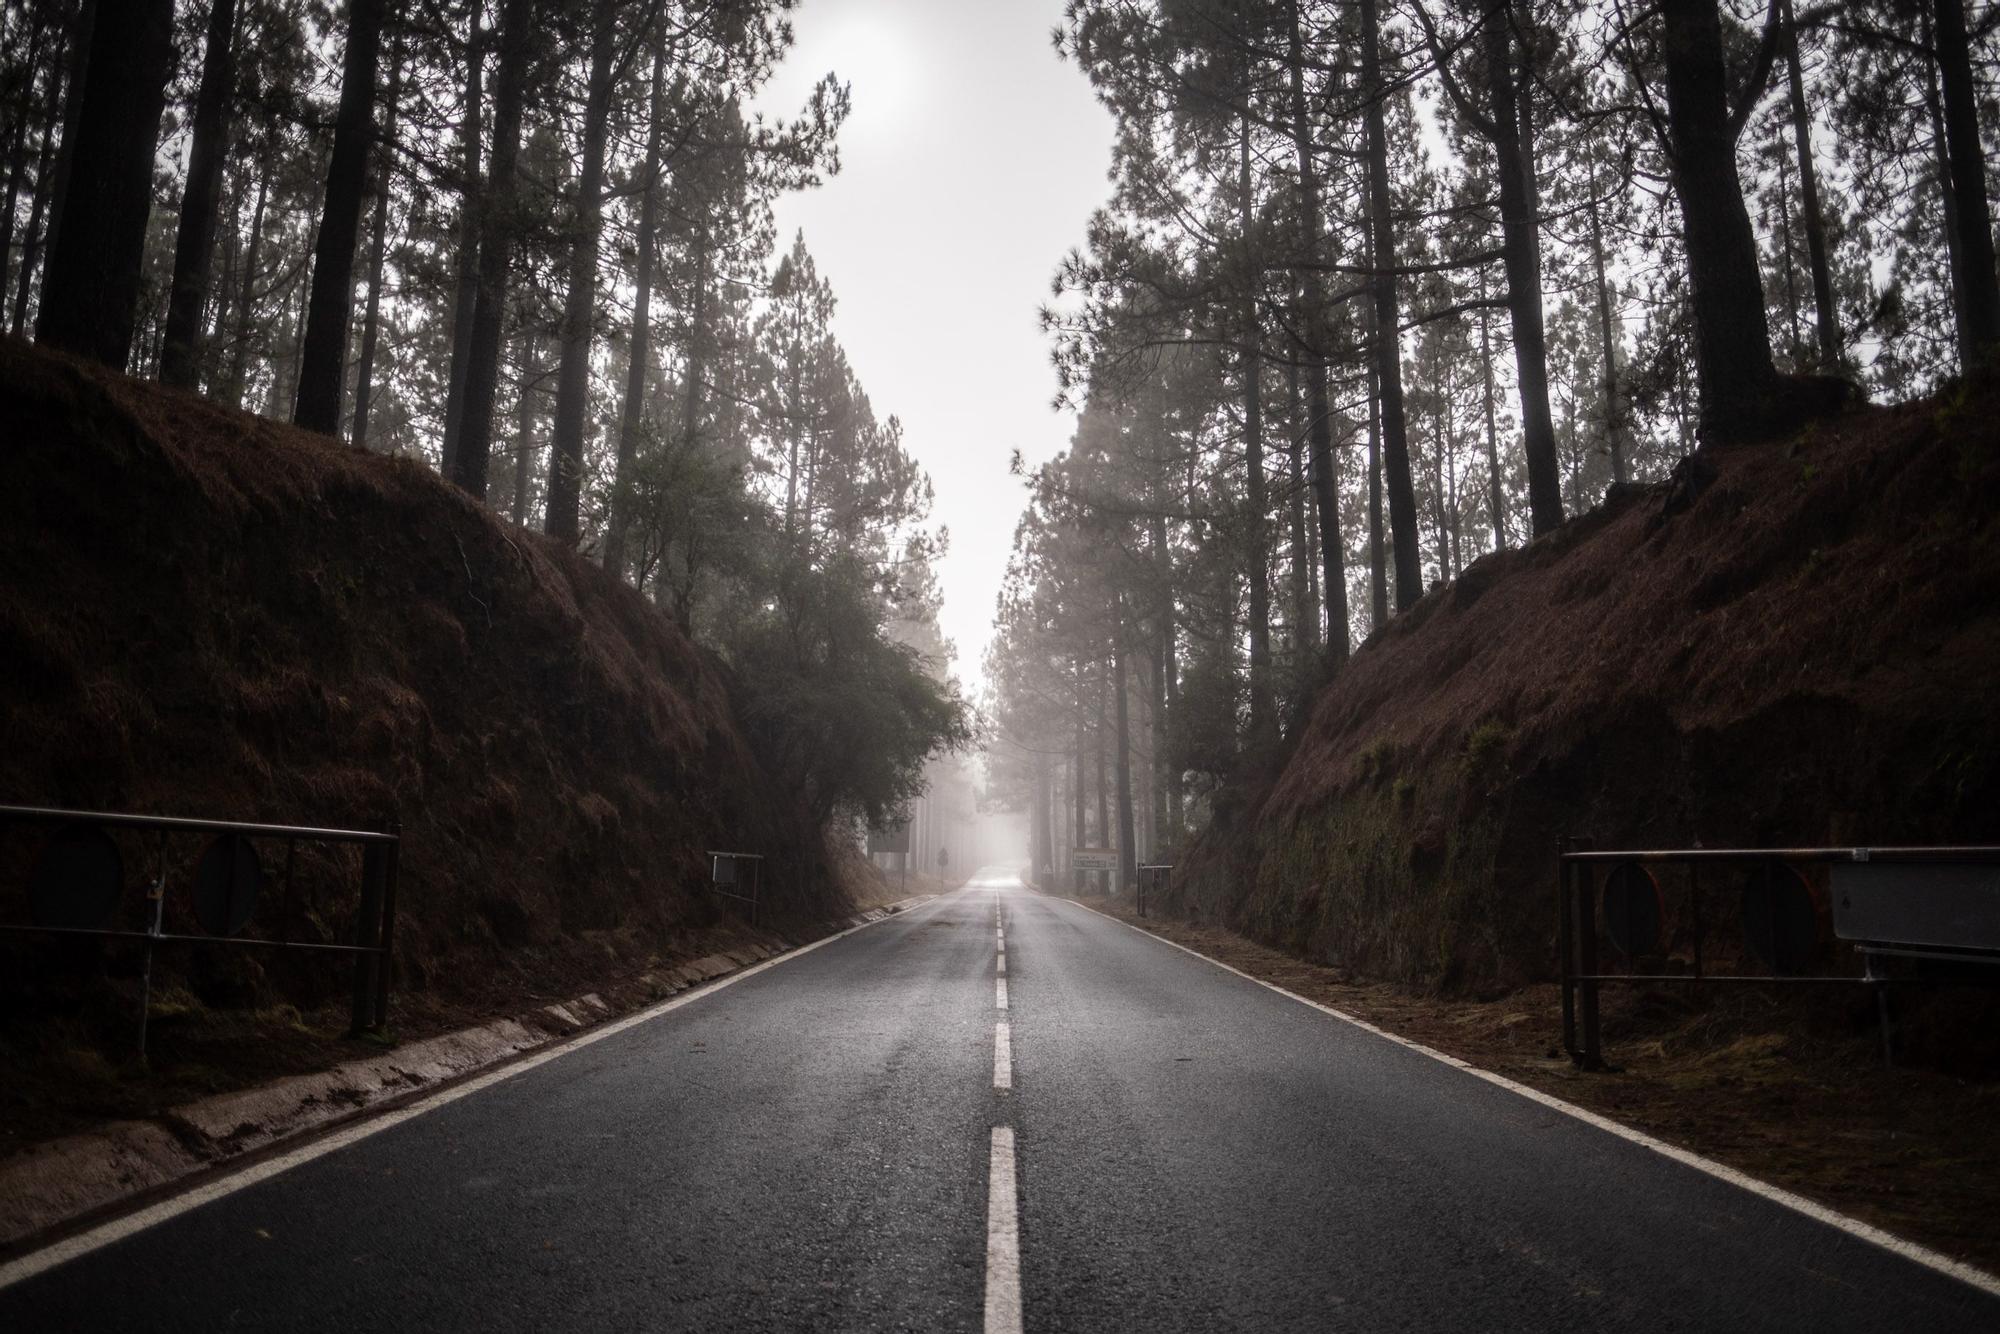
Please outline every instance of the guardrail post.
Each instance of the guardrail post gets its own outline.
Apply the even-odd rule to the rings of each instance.
[[[1594,875],[1588,863],[1578,862],[1572,880],[1575,904],[1573,925],[1578,973],[1576,1004],[1581,1043],[1578,1064],[1585,1070],[1602,1070],[1604,1066],[1601,1049],[1601,1029],[1599,1007],[1599,983],[1593,980],[1598,973],[1596,916],[1595,912]]]
[[[1558,840],[1558,862],[1556,884],[1558,907],[1558,945],[1561,1005],[1562,1043],[1565,1053],[1575,1062],[1581,1061],[1576,1030],[1575,1002],[1572,885],[1574,868],[1564,855],[1569,851],[1571,840],[1565,837]]]
[[[384,863],[384,889],[381,912],[380,953],[378,957],[373,1019],[375,1028],[386,1028],[388,1021],[388,999],[391,986],[400,856],[400,823],[392,821],[387,832],[396,836],[394,841],[381,846]]]
[[[388,844],[370,843],[364,845],[360,897],[356,915],[354,944],[363,950],[355,955],[350,1036],[358,1036],[374,1027],[377,979],[382,959],[380,952],[383,928],[383,912],[389,861]]]

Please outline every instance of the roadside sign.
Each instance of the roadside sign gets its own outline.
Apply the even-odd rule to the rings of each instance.
[[[867,850],[869,854],[907,854],[910,850],[910,825],[907,820],[884,828],[869,830]]]
[[[1119,859],[1116,851],[1104,849],[1091,849],[1080,848],[1073,850],[1071,857],[1071,869],[1085,871],[1116,871],[1119,867]]]
[[[1932,949],[1983,951],[2000,949],[2000,874],[1992,865],[1899,863],[1889,861],[1833,863],[1830,873],[1833,924],[1837,938]]]

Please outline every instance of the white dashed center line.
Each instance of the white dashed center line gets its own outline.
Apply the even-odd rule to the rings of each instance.
[[[1022,1330],[1014,1131],[1003,1126],[992,1128],[987,1229],[987,1253],[984,1322],[984,1334],[1018,1334]]]
[[[1020,1334],[1022,1327],[1015,1137],[1012,1127],[996,1126],[991,1129],[984,1320],[984,1334]],[[997,1093],[1010,1093],[1013,1087],[1011,1029],[1008,1019],[1000,1016],[995,1023],[993,1087]],[[1005,930],[998,886],[994,896],[996,953],[995,1002],[998,1012],[1009,1011]]]

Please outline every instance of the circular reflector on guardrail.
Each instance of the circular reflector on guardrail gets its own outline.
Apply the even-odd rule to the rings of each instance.
[[[238,833],[223,833],[208,844],[197,865],[193,887],[193,904],[197,920],[204,931],[213,936],[233,936],[247,924],[254,910],[263,877],[262,865],[250,840]]]
[[[1627,958],[1652,955],[1659,952],[1664,912],[1664,902],[1658,883],[1648,868],[1636,862],[1623,862],[1613,867],[1606,878],[1602,893],[1604,929],[1612,945]]]
[[[1805,972],[1811,964],[1824,936],[1824,910],[1818,895],[1796,867],[1772,859],[1752,866],[1741,895],[1742,923],[1746,948],[1776,974],[1791,975]]]
[[[36,926],[76,930],[103,929],[115,910],[123,885],[122,855],[105,829],[91,824],[73,823],[60,826],[51,836],[31,872],[29,887],[31,917]]]

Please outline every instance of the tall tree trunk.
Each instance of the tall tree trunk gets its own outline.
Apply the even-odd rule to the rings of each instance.
[[[1038,750],[1035,757],[1035,827],[1032,834],[1033,844],[1031,856],[1034,866],[1033,882],[1041,889],[1052,888],[1053,863],[1053,808],[1049,757],[1045,751]]]
[[[1085,723],[1083,705],[1083,668],[1081,657],[1072,659],[1075,676],[1074,699],[1074,724],[1075,740],[1073,762],[1072,792],[1074,811],[1071,832],[1071,849],[1086,846],[1086,794],[1083,775],[1083,761],[1085,745]],[[1080,894],[1084,892],[1086,872],[1076,867],[1072,855],[1071,862],[1073,891]]]
[[[85,84],[97,30],[99,0],[82,0],[67,39],[62,82],[62,127],[51,179],[47,227],[41,245],[52,255],[59,234],[79,140],[79,131],[85,103]],[[129,16],[129,0],[114,0],[114,23],[124,23]]]
[[[1761,437],[1781,422],[1757,250],[1736,164],[1737,126],[1730,115],[1717,0],[1663,0],[1669,157],[1684,224],[1704,439],[1717,443]]]
[[[1320,533],[1326,620],[1325,642],[1330,665],[1338,667],[1347,661],[1350,629],[1344,568],[1344,547],[1339,538],[1338,493],[1332,450],[1331,409],[1325,342],[1326,293],[1321,270],[1308,266],[1302,276],[1305,309],[1301,327],[1312,344],[1307,351],[1307,430],[1311,478]],[[1314,153],[1304,85],[1304,53],[1298,0],[1289,6],[1288,63],[1291,124],[1298,177],[1302,253],[1309,266],[1326,262],[1318,164]]]
[[[527,526],[529,511],[529,490],[540,449],[535,439],[536,414],[534,401],[540,376],[538,331],[524,322],[520,343],[516,408],[516,437],[513,486],[509,516],[516,524]]]
[[[628,343],[627,374],[614,469],[614,481],[603,553],[604,568],[623,579],[626,562],[626,536],[631,517],[632,475],[642,428],[651,353],[650,309],[658,240],[663,131],[666,117],[663,96],[667,49],[663,35],[655,54],[649,97],[650,110],[635,261],[633,318]]]
[[[1136,849],[1130,728],[1123,603],[1121,597],[1114,609],[1112,644],[1116,731],[1116,772],[1119,851],[1119,875],[1118,892],[1122,895],[1131,891],[1136,882]]]
[[[1488,495],[1490,519],[1496,551],[1506,549],[1509,544],[1505,518],[1504,500],[1498,451],[1494,376],[1492,370],[1488,314],[1482,309],[1479,320],[1480,358],[1482,377],[1486,453],[1488,465]],[[1481,285],[1483,298],[1485,281],[1482,274]]]
[[[1160,795],[1160,774],[1152,762],[1152,752],[1147,751],[1147,762],[1132,772],[1132,809],[1138,824],[1138,855],[1152,863],[1160,861],[1160,819],[1157,814]],[[1156,727],[1152,711],[1152,644],[1146,644],[1132,663],[1132,671],[1139,675],[1132,691],[1132,705],[1139,712],[1132,722],[1133,736],[1152,736]],[[1133,626],[1129,619],[1125,626]]]
[[[1373,342],[1379,406],[1382,465],[1386,482],[1394,570],[1396,609],[1405,610],[1423,595],[1416,506],[1410,464],[1400,359],[1400,326],[1395,269],[1396,253],[1388,169],[1384,103],[1388,92],[1380,66],[1380,24],[1377,0],[1361,0],[1363,95],[1368,99],[1365,115],[1365,148],[1373,296]]]
[[[203,312],[208,299],[210,268],[235,79],[234,39],[236,0],[212,0],[207,26],[202,72],[192,126],[189,166],[182,198],[169,300],[160,363],[160,380],[167,384],[191,388],[197,381]]]
[[[706,333],[714,253],[704,245],[696,259],[693,296],[690,313],[688,344],[683,359],[682,413],[680,437],[683,448],[693,448],[697,443],[703,400],[703,385],[705,370]]]
[[[1068,828],[1070,817],[1068,766],[1052,764],[1050,786],[1051,859],[1045,886],[1053,889],[1058,883],[1066,865],[1067,849],[1073,845]]]
[[[243,218],[249,199],[251,170],[247,168],[225,173],[221,209],[226,228],[219,219],[219,258],[209,280],[213,296],[208,303],[209,312],[198,344],[203,348],[198,367],[197,380],[207,384],[210,397],[218,396],[222,388],[222,374],[227,361],[220,353],[236,319],[232,301],[240,286],[244,246]]]
[[[1781,151],[1777,158],[1779,223],[1777,238],[1782,265],[1785,309],[1787,313],[1788,352],[1798,365],[1815,359],[1807,354],[1799,323],[1799,303],[1794,258],[1794,247],[1790,192],[1790,175]]]
[[[480,208],[483,195],[480,173],[485,35],[480,28],[481,3],[470,6],[465,51],[465,81],[460,146],[462,181],[454,293],[450,319],[450,357],[440,468],[440,475],[453,478],[463,422],[464,401],[473,321],[479,287]]]
[[[515,228],[516,175],[527,66],[533,47],[534,0],[504,0],[496,77],[493,144],[490,168],[482,191],[477,291],[470,337],[459,445],[452,461],[451,480],[479,500],[486,496],[498,383],[498,366]]]
[[[277,418],[282,415],[285,403],[294,399],[297,389],[308,314],[310,286],[301,271],[295,275],[286,293],[287,307],[291,306],[296,295],[296,314],[291,317],[291,332],[289,341],[281,353],[274,353],[273,361],[283,365],[282,375],[274,365],[273,388],[265,415]]]
[[[1935,45],[1942,96],[1952,191],[1956,201],[1960,235],[1959,260],[1964,310],[1960,366],[1969,373],[2000,340],[2000,277],[1996,277],[1990,210],[1986,192],[1985,159],[1978,121],[1977,90],[1972,71],[1962,0],[1935,0]]]
[[[295,382],[296,352],[302,340],[305,286],[302,268],[285,278],[282,284],[274,289],[278,307],[272,325],[267,361],[270,368],[270,381],[260,414],[275,419],[281,416],[284,404],[290,400]]]
[[[21,334],[26,324],[26,316],[36,265],[46,247],[45,220],[52,207],[55,185],[51,178],[56,140],[55,107],[56,87],[51,84],[50,122],[44,127],[37,155],[34,190],[27,229],[23,236],[22,255],[14,295],[10,330],[16,337]]]
[[[603,185],[617,37],[615,0],[599,0],[593,8],[591,62],[583,125],[583,152],[574,220],[569,276],[561,328],[556,399],[545,532],[572,547],[579,541],[584,436],[590,389],[590,357],[593,338],[603,217]]]
[[[381,161],[377,175],[376,194],[372,223],[370,266],[366,304],[358,366],[355,403],[351,439],[356,447],[367,448],[375,363],[379,334],[381,292],[385,261],[396,142],[397,103],[400,91],[402,53],[400,47],[392,61],[383,124]]]
[[[1270,601],[1270,559],[1268,529],[1268,500],[1263,450],[1261,329],[1256,299],[1257,258],[1253,236],[1255,218],[1249,142],[1250,120],[1242,118],[1239,131],[1239,217],[1242,230],[1242,279],[1240,348],[1244,418],[1247,522],[1245,526],[1246,557],[1249,579],[1249,651],[1250,733],[1253,745],[1262,746],[1275,739],[1277,732],[1271,676]]]
[[[19,115],[12,123],[8,137],[7,169],[8,173],[4,207],[0,207],[0,311],[4,311],[14,272],[13,249],[18,201],[29,158],[28,148],[30,125],[34,118],[35,85],[42,68],[41,56],[47,24],[35,22],[23,68],[25,72]],[[22,269],[26,267],[26,247],[24,243]],[[50,128],[45,125],[44,136]]]
[[[1287,448],[1291,615],[1294,658],[1294,701],[1303,700],[1311,679],[1310,663],[1317,650],[1319,616],[1310,591],[1311,554],[1308,548],[1306,514],[1306,468],[1304,456],[1304,428],[1299,367],[1295,361],[1288,369],[1288,441]]]
[[[1597,310],[1603,355],[1603,392],[1606,442],[1615,482],[1622,485],[1630,481],[1630,473],[1619,393],[1616,356],[1619,341],[1613,320],[1594,167],[1589,215]]]
[[[1109,674],[1101,661],[1098,665],[1097,714],[1095,733],[1096,829],[1100,845],[1108,849],[1112,843],[1112,833],[1110,821],[1109,768],[1107,751]],[[1108,896],[1111,892],[1111,871],[1098,872],[1098,892]]]
[[[785,424],[787,445],[786,487],[784,509],[784,530],[788,550],[796,552],[797,504],[798,500],[801,436],[805,429],[802,383],[803,369],[801,361],[807,355],[804,331],[804,316],[802,311],[794,315],[788,371],[789,391],[785,398],[788,419]]]
[[[69,94],[80,101],[73,139],[64,141],[71,168],[60,202],[63,223],[54,236],[37,319],[36,340],[124,371],[130,357],[137,316],[157,138],[172,61],[172,0],[100,0],[84,78]]]
[[[369,153],[375,133],[373,114],[385,0],[350,0],[341,92],[321,222],[315,248],[310,303],[293,421],[301,427],[331,435],[338,432],[352,312],[354,258],[367,182]]]
[[[824,444],[820,430],[815,429],[807,436],[807,453],[804,471],[804,493],[799,516],[801,548],[809,554],[812,550],[817,492],[816,486],[824,453]]]
[[[1449,548],[1449,529],[1446,511],[1446,470],[1448,460],[1455,457],[1454,445],[1449,435],[1444,413],[1449,411],[1451,396],[1448,384],[1442,396],[1445,406],[1440,412],[1430,459],[1432,514],[1438,582],[1448,582],[1453,574]]]
[[[241,407],[247,381],[249,348],[255,331],[255,284],[261,257],[269,180],[268,173],[259,172],[257,197],[252,212],[251,228],[244,254],[234,303],[232,332],[227,367],[217,394],[218,399],[231,407]]]
[[[1369,426],[1368,431],[1368,503],[1371,633],[1382,628],[1390,617],[1387,573],[1387,561],[1381,452],[1380,406],[1381,400],[1374,368],[1371,364],[1368,373]]]
[[[1181,813],[1179,777],[1170,762],[1168,730],[1176,700],[1175,617],[1172,564],[1164,515],[1156,511],[1149,519],[1149,543],[1156,595],[1152,651],[1153,723],[1152,742],[1156,773],[1156,819],[1166,829],[1165,842],[1169,848],[1178,845]]]
[[[242,169],[224,173],[220,209],[217,265],[209,280],[215,297],[208,303],[209,313],[199,341],[204,350],[198,380],[206,376],[211,397],[220,392],[223,361],[215,352],[234,325],[235,315],[232,302],[239,286],[243,260],[244,238],[243,218],[248,199],[251,171],[246,160]]]
[[[21,186],[27,169],[28,98],[24,96],[23,114],[10,128],[7,149],[7,184],[4,201],[0,206],[0,310],[6,309],[6,297],[11,290],[14,270],[13,251],[15,223]]]
[[[1824,221],[1811,142],[1810,114],[1805,95],[1798,35],[1791,0],[1780,0],[1785,33],[1790,103],[1801,186],[1800,190],[1809,261],[1815,297],[1819,360],[1821,368],[1830,372],[1839,368],[1842,350],[1837,308],[1832,285]]]
[[[1974,344],[1967,321],[1968,311],[1963,279],[1964,269],[1960,221],[1955,190],[1952,183],[1948,139],[1944,123],[1942,101],[1935,62],[1930,62],[1926,69],[1925,98],[1935,157],[1935,177],[1939,192],[1945,243],[1945,281],[1950,291],[1956,343],[1961,352]],[[1927,10],[1924,23],[1925,44],[1931,45],[1935,23]]]
[[[1549,397],[1533,150],[1527,104],[1514,71],[1512,26],[1504,13],[1485,24],[1486,56],[1502,220],[1503,254],[1522,414],[1523,448],[1527,471],[1532,533],[1537,536],[1561,526],[1563,519],[1560,478]],[[1525,78],[1527,56],[1521,61]]]

